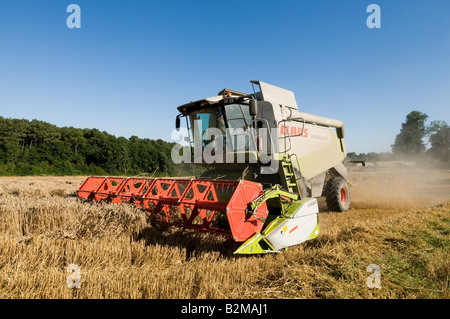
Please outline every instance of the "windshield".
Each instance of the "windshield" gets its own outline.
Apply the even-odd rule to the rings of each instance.
[[[250,126],[252,119],[249,109],[249,105],[243,104],[230,104],[224,106],[227,123],[227,127],[232,128],[247,128]]]
[[[226,136],[231,134],[235,136],[229,143],[233,143],[233,147],[237,141],[236,138],[241,135],[246,150],[249,146],[249,141],[248,130],[251,124],[252,120],[249,109],[249,105],[245,104],[230,104],[222,106],[218,105],[213,107],[196,112],[194,112],[189,115],[190,123],[194,139],[194,143],[198,143],[199,141],[195,139],[201,139],[201,144],[204,148],[211,140],[211,138],[217,138],[211,136],[219,133],[219,129],[223,137],[223,141],[222,145],[225,149],[227,143]]]

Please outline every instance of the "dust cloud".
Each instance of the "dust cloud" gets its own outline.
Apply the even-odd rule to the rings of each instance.
[[[361,209],[373,208],[388,209],[404,209],[413,208],[421,209],[442,204],[450,200],[450,170],[426,168],[408,167],[385,168],[381,167],[350,167],[348,175],[348,180],[351,184],[352,208]]]

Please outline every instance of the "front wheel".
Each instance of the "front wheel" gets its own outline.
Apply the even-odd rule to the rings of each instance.
[[[339,212],[345,212],[349,210],[351,198],[350,197],[350,190],[349,185],[346,180],[342,177],[332,177],[327,181],[325,193],[327,205],[329,210]]]

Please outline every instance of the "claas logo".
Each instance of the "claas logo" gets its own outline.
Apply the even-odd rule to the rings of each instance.
[[[308,129],[304,129],[304,131],[302,135],[303,128],[299,127],[292,126],[286,125],[280,125],[280,134],[283,135],[296,136],[300,136],[306,138],[308,137]]]

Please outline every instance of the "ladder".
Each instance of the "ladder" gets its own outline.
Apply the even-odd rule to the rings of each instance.
[[[285,187],[287,191],[292,193],[299,194],[300,194],[300,191],[297,183],[297,179],[295,175],[294,168],[292,164],[291,157],[286,154],[283,154],[280,160],[280,163],[284,178],[282,178]]]

